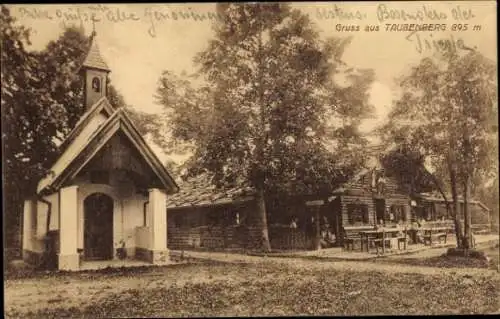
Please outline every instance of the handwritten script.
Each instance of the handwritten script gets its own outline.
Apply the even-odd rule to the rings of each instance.
[[[170,20],[174,20],[206,21],[221,19],[220,15],[214,12],[199,12],[194,10],[190,7],[180,10],[176,10],[160,7],[146,7],[142,12],[132,11],[117,7],[102,5],[92,5],[94,6],[59,8],[54,11],[52,10],[30,7],[20,7],[19,12],[23,18],[42,20],[52,20],[60,22],[65,26],[76,23],[81,25],[87,22],[97,23],[103,21],[114,23],[119,23],[145,21],[149,24],[148,33],[151,37],[156,37],[156,27],[159,22]]]
[[[405,4],[402,9],[399,3],[373,5],[370,9],[361,10],[355,6],[334,5],[326,7],[317,8],[312,16],[319,20],[334,20],[343,24],[335,24],[334,29],[338,32],[376,32],[381,31],[402,33],[406,40],[413,44],[419,53],[429,50],[448,48],[469,50],[458,37],[437,38],[428,32],[459,31],[479,31],[482,26],[466,24],[476,17],[472,9],[461,4],[453,5],[447,8],[436,9],[429,4],[409,6]],[[221,20],[225,17],[215,11],[209,11],[203,12],[187,6],[183,8],[164,6],[148,6],[135,9],[129,7],[106,5],[88,5],[86,6],[60,7],[55,10],[46,8],[42,6],[23,6],[18,9],[23,18],[42,20],[53,20],[60,23],[65,27],[69,24],[97,23],[101,22],[118,23],[128,23],[141,22],[146,25],[149,36],[156,37],[158,24],[166,21],[207,22]],[[364,26],[358,23],[367,23],[368,20],[373,22]],[[450,22],[454,23],[449,25],[445,22]]]
[[[422,21],[426,20],[435,21],[440,21],[449,19],[460,20],[469,20],[475,17],[475,16],[471,8],[464,8],[459,5],[453,7],[446,11],[437,10],[428,5],[423,5],[419,8],[413,10],[405,9],[401,9],[396,7],[392,7],[384,4],[377,5],[377,20],[382,23],[388,21]]]

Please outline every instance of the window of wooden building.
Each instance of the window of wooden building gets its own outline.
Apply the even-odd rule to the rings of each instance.
[[[390,221],[397,222],[401,221],[405,222],[407,221],[407,217],[405,213],[405,210],[404,205],[392,205],[390,209],[393,219]]]
[[[446,205],[447,204],[441,203],[436,203],[435,206],[435,215],[436,219],[443,219],[441,218],[447,219],[450,217],[447,210]]]
[[[240,214],[236,211],[231,209],[223,209],[214,207],[207,215],[207,224],[210,226],[230,226],[237,225],[241,222],[241,218]]]
[[[347,204],[347,208],[348,220],[349,224],[353,225],[358,224],[369,224],[368,206],[367,204],[357,203],[350,203],[352,204]]]
[[[174,227],[183,228],[188,227],[187,222],[186,215],[182,213],[184,212],[178,212],[180,213],[176,213],[173,217],[174,223]]]
[[[428,221],[436,220],[434,205],[434,203],[426,203],[424,207],[425,212],[424,215],[424,219]]]

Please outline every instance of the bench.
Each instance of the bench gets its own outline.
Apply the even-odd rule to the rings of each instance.
[[[379,254],[379,248],[381,248],[383,253],[384,250],[382,246],[384,240],[385,242],[385,247],[389,247],[390,245],[391,238],[387,238],[383,239],[381,238],[377,238],[375,239],[371,239],[368,241],[372,243],[375,245],[377,254]]]
[[[374,228],[371,226],[353,226],[349,227],[344,227],[343,230],[343,243],[344,249],[349,250],[350,246],[350,250],[354,250],[354,245],[357,241],[361,244],[361,237],[360,232],[364,230],[370,230]]]
[[[430,233],[424,234],[424,244],[430,243],[428,244],[432,246],[432,242],[433,238],[437,238],[440,243],[443,239],[445,244],[447,240],[447,233],[445,232],[440,232],[438,233]]]
[[[471,225],[471,231],[475,234],[489,234],[491,231],[491,226],[488,224],[473,224],[475,225]]]
[[[349,250],[349,245],[351,248],[350,250],[354,250],[354,243],[359,241],[360,243],[361,241],[361,236],[358,234],[360,233],[345,233],[344,238],[344,248],[347,250]]]
[[[483,230],[475,231],[474,233],[479,235],[484,234],[489,234],[490,232],[490,231],[486,229],[481,229]]]

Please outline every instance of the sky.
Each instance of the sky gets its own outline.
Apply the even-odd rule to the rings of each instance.
[[[409,2],[351,2],[343,3],[323,2],[291,3],[297,8],[308,14],[318,29],[322,38],[353,36],[352,41],[344,53],[344,61],[354,67],[375,69],[376,79],[370,91],[370,100],[375,107],[376,113],[373,119],[365,120],[362,125],[362,131],[368,133],[385,120],[392,104],[399,92],[394,80],[406,72],[423,58],[434,53],[433,43],[441,38],[455,42],[462,40],[469,47],[473,47],[492,60],[497,61],[496,12],[496,3],[491,1],[429,2],[413,1]],[[66,25],[83,25],[88,35],[94,27],[90,17],[94,13],[94,23],[101,54],[112,71],[110,77],[113,84],[123,95],[127,103],[145,112],[156,113],[162,109],[156,105],[153,98],[159,77],[164,69],[179,73],[183,71],[192,72],[194,68],[192,60],[195,54],[205,48],[213,35],[209,18],[202,21],[192,18],[195,13],[206,17],[215,12],[215,5],[210,3],[166,4],[154,4],[70,5],[10,5],[12,15],[17,18],[18,23],[32,28],[31,49],[38,50],[43,49],[49,41],[57,39]],[[386,31],[394,24],[432,24],[447,30],[420,31],[412,34],[408,31]],[[181,18],[180,12],[191,14],[188,19]],[[371,26],[374,30],[378,25],[379,31],[364,31]],[[450,30],[454,27],[462,30]],[[162,152],[156,147],[155,152]]]

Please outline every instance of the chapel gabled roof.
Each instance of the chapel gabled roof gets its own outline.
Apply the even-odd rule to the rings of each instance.
[[[84,67],[97,69],[106,71],[110,72],[110,69],[102,57],[96,40],[96,33],[94,32],[91,37],[91,43],[89,51],[84,61],[82,66]]]
[[[115,109],[104,96],[86,111],[65,138],[59,147],[59,152],[64,152],[68,145],[72,143],[74,139],[78,136],[88,123],[90,121],[92,121],[93,117],[100,113],[105,113],[107,118],[114,113]]]
[[[52,167],[49,174],[40,180],[37,190],[38,194],[49,193],[59,190],[67,180],[71,180],[96,154],[109,140],[116,133],[122,131],[162,183],[169,194],[175,193],[180,189],[173,178],[144,140],[124,110],[120,108],[115,110],[108,118],[104,120],[100,117],[98,121],[86,123],[89,129],[84,129],[78,134],[64,151]],[[107,99],[103,98],[101,103],[108,103]],[[92,118],[97,119],[95,113]]]

